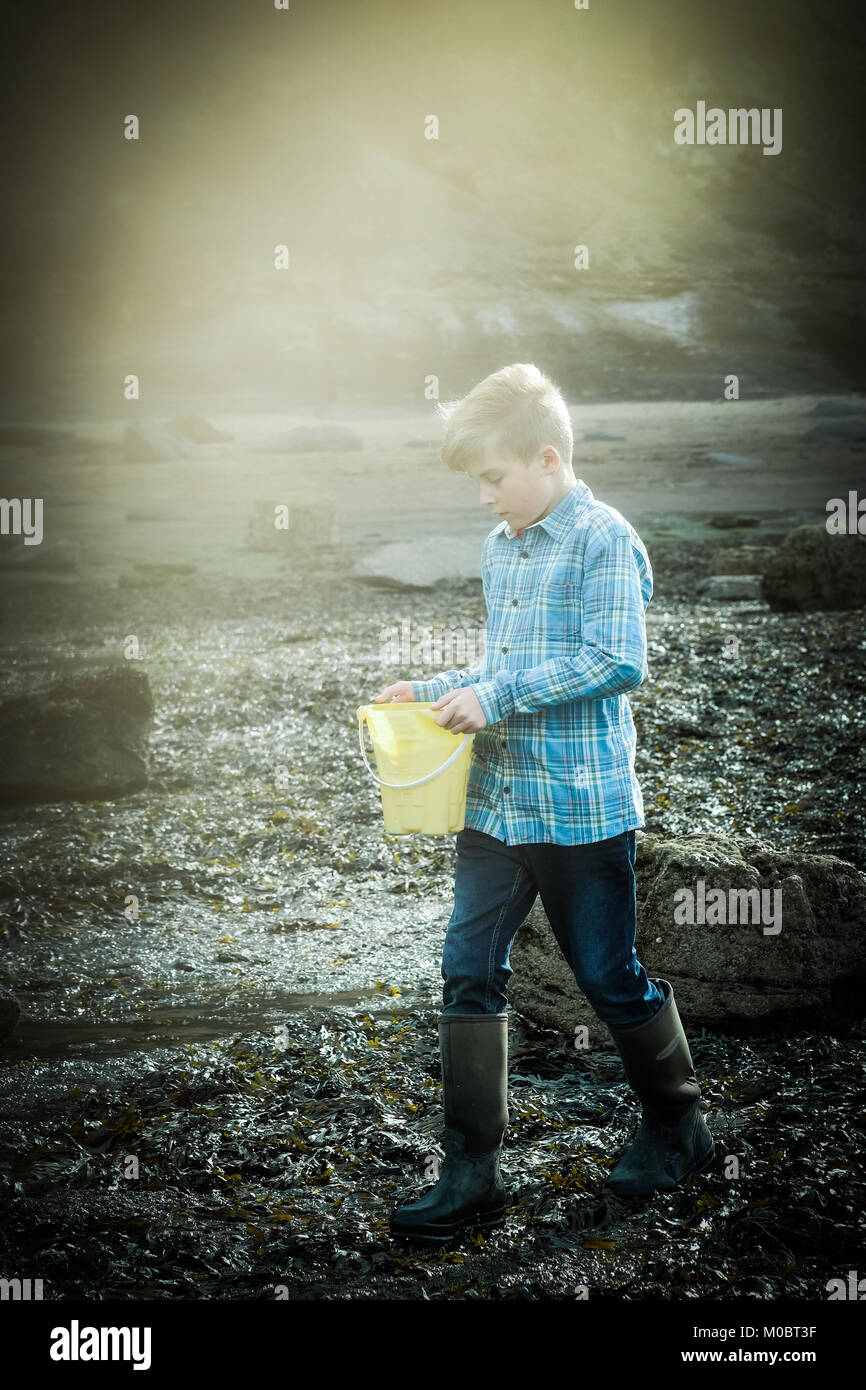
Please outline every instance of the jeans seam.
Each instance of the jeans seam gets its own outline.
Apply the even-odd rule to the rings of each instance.
[[[499,933],[504,916],[516,896],[517,887],[525,870],[521,863],[517,869],[509,898],[502,905],[491,938],[488,955],[488,973],[485,990],[484,1001],[485,1011],[489,1012],[495,960]]]

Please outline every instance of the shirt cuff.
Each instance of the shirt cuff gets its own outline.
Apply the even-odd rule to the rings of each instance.
[[[499,722],[506,715],[508,700],[508,692],[500,685],[493,681],[482,681],[476,683],[472,687],[488,725]]]
[[[433,702],[444,692],[443,684],[437,677],[428,681],[412,681],[413,694],[415,701],[424,702],[428,701]]]

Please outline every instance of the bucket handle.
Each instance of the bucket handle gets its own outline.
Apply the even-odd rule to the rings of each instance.
[[[451,766],[458,757],[467,743],[473,737],[471,733],[465,735],[456,749],[439,768],[421,778],[402,784],[391,783],[382,780],[369,764],[363,742],[363,729],[367,722],[367,717],[365,714],[359,721],[359,744],[364,763],[371,776],[379,785],[395,789],[407,789],[420,786],[436,778]]]

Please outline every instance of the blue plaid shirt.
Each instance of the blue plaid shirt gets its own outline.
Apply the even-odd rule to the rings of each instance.
[[[518,535],[504,519],[484,540],[482,574],[488,618],[484,654],[477,668],[443,671],[430,680],[412,682],[415,699],[433,701],[449,690],[472,685],[488,724],[475,733],[467,788],[466,825],[511,844],[538,842],[572,844],[598,841],[644,825],[644,805],[634,766],[636,733],[626,692],[638,686],[647,676],[645,612],[653,591],[652,567],[640,536],[618,511],[595,499],[589,487],[581,479],[547,516]]]

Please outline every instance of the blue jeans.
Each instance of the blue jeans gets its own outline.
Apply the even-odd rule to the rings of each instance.
[[[539,895],[556,940],[578,984],[597,1016],[614,1028],[629,1028],[648,1021],[664,1003],[663,995],[637,959],[635,949],[636,920],[635,833],[632,829],[605,840],[586,844],[559,845],[547,842],[509,845],[480,831],[465,828],[456,835],[457,860],[453,910],[447,928],[442,957],[443,1013],[503,1013],[512,970],[509,961],[511,942]]]

